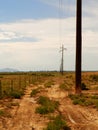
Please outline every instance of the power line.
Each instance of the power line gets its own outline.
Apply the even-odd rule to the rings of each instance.
[[[59,42],[61,46],[62,44],[61,45],[62,39],[62,10],[63,6],[61,5],[63,5],[63,1],[61,0],[59,0]]]

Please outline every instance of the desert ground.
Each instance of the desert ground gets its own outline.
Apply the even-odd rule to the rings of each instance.
[[[75,92],[75,73],[73,72],[65,72],[64,75],[59,74],[61,73],[55,72],[40,72],[32,73],[30,72],[29,74],[12,74],[0,74],[1,78],[1,87],[0,91],[2,95],[0,99],[0,130],[98,130],[98,72],[83,72],[82,75],[82,94],[80,95],[76,95]],[[14,82],[16,78],[16,75],[18,75],[18,79],[17,82],[19,83],[15,86],[16,82],[12,84],[12,86],[5,84],[6,80],[10,79]],[[18,93],[20,89],[24,92],[19,96],[14,94],[17,89],[14,88],[17,86],[18,90]],[[22,83],[24,79],[25,86],[24,88]],[[59,117],[57,121],[53,121],[56,119],[56,117]],[[22,77],[25,75],[27,77],[23,78]],[[21,77],[21,80],[20,79],[19,77]]]

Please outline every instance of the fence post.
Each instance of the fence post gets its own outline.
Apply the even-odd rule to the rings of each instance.
[[[21,74],[19,77],[19,88],[21,88]]]
[[[0,97],[2,97],[2,87],[1,78],[0,81]]]
[[[13,92],[13,79],[11,79],[11,92]]]

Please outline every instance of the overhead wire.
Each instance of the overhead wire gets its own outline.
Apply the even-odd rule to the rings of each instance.
[[[61,12],[62,4],[62,0],[59,0],[59,19],[58,17],[59,23],[59,30],[58,28],[59,36],[58,35],[59,38],[59,44],[61,44]]]
[[[59,43],[61,47],[63,43],[63,10],[64,6],[63,8],[64,4],[63,6],[63,0],[59,0]]]

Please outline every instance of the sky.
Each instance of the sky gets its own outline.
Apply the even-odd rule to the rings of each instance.
[[[30,71],[49,70],[60,70],[61,58],[60,48],[62,43],[66,49],[64,53],[64,70],[66,71],[71,70],[75,70],[75,62],[76,40],[76,0],[0,0],[0,57],[1,61],[0,64],[0,68],[14,68],[20,70]],[[82,0],[82,56],[82,70],[98,70],[98,14],[98,0]]]

